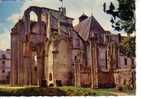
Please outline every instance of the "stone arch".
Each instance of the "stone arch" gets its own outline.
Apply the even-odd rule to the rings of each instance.
[[[24,13],[24,19],[25,23],[24,21],[25,26],[25,30],[26,34],[31,32],[30,27],[30,21],[31,17],[30,14],[34,16],[36,16],[36,21],[39,23],[41,23],[41,10],[39,8],[33,7],[31,7],[27,9]],[[39,29],[39,31],[40,31],[40,30]]]

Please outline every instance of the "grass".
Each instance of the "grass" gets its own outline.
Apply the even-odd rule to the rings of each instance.
[[[135,95],[136,94],[136,90],[135,89],[131,90],[126,88],[124,88],[121,92],[125,93],[129,95]],[[115,92],[119,92],[121,91],[115,90]]]
[[[83,88],[79,87],[67,86],[62,86],[64,87],[60,87],[58,88],[66,92],[68,94],[66,95],[73,96],[110,96],[113,95],[111,96],[115,95],[109,92],[111,91],[108,91],[113,89],[94,89],[96,90],[89,88]]]
[[[0,85],[0,96],[117,96],[111,92],[116,92],[118,91],[112,88],[106,89],[99,89],[83,88],[80,87],[66,86],[54,88],[50,88],[44,87],[46,88],[41,88],[33,86],[29,86],[21,87],[17,86],[15,87],[11,87],[8,85]],[[135,91],[126,91],[128,90],[124,91],[125,92],[128,94],[130,94],[134,95]]]
[[[64,91],[62,91],[57,88],[48,88],[44,87],[46,88],[32,87],[20,87],[22,88],[18,87],[17,88],[13,87],[9,87],[7,88],[0,88],[0,96],[65,96],[66,95]]]

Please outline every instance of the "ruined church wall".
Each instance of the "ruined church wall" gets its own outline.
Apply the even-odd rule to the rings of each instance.
[[[107,50],[105,46],[99,46],[98,49],[98,85],[99,89],[101,87],[114,87],[114,77],[112,72],[108,66],[107,62],[108,63],[107,57],[108,53],[107,55]]]
[[[107,56],[107,52],[105,47],[98,47],[98,61],[99,69],[103,71],[108,69],[107,65],[107,61],[106,63],[107,60],[106,58]]]
[[[118,87],[127,87],[132,86],[130,87],[135,86],[135,81],[136,83],[135,78],[136,80],[135,75],[136,77],[135,69],[130,70],[132,69],[118,69],[114,71],[114,82],[117,88]]]
[[[119,55],[121,56],[117,57],[119,58],[118,65],[119,68],[130,68],[130,66],[135,65],[135,58],[132,58],[132,59],[126,56]]]
[[[98,76],[98,84],[99,88],[102,87],[114,87],[114,77],[112,73],[110,72],[105,72],[99,71]]]
[[[61,80],[63,84],[69,84],[71,83],[72,69],[71,55],[71,51],[70,42],[69,42],[65,40],[61,40],[58,45],[58,52],[55,57],[54,64],[54,79],[57,80]]]
[[[49,77],[46,77],[47,82],[48,80],[48,84],[53,83],[54,83],[53,78],[54,78],[53,65],[53,52],[52,54],[53,49],[53,45],[52,42],[49,46],[48,51],[48,58],[46,58],[47,60],[45,64],[45,66],[47,66],[47,70],[46,68],[47,72],[45,75]],[[50,79],[49,75],[51,74],[52,75],[52,79]],[[46,64],[47,64],[48,65],[46,65]]]

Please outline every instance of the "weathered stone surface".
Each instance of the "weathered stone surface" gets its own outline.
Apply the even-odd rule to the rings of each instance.
[[[130,80],[135,78],[135,76],[130,76],[134,74],[132,74],[133,68],[135,68],[135,64],[131,64],[130,58],[126,60],[125,57],[121,56],[119,50],[118,46],[120,43],[118,35],[114,35],[109,32],[105,31],[96,20],[93,16],[84,19],[77,25],[73,27],[72,23],[73,19],[66,16],[64,10],[55,10],[51,9],[32,6],[26,10],[22,19],[16,24],[12,30],[11,35],[11,82],[9,82],[13,85],[37,85],[42,87],[47,85],[51,87],[55,86],[70,85],[89,87],[93,88],[102,87],[112,87],[121,85],[125,85],[117,79],[120,78],[124,80],[126,75],[127,79],[126,82],[136,83],[135,80]],[[36,21],[30,20],[30,13],[33,12],[38,16]],[[131,70],[125,72],[122,67],[124,67]],[[125,62],[126,66],[122,66]]]

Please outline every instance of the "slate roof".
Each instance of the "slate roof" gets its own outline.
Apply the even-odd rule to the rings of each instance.
[[[90,36],[94,36],[94,34],[101,33],[105,33],[104,29],[102,27],[92,15],[91,17],[89,17],[83,21],[78,24],[79,25],[74,26],[75,31],[79,33],[78,34],[82,37],[83,40],[87,41],[89,37]]]

